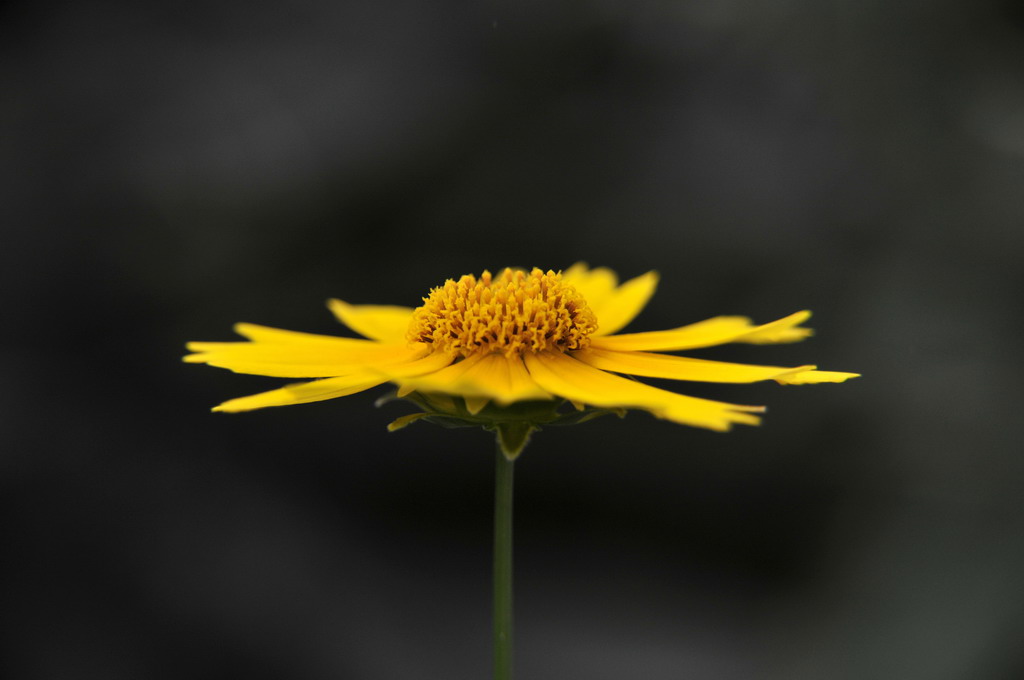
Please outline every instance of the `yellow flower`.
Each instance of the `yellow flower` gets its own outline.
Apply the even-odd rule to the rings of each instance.
[[[806,310],[760,326],[743,317],[723,316],[668,330],[615,335],[641,311],[655,290],[658,276],[652,271],[621,284],[612,270],[576,264],[563,272],[507,269],[498,274],[467,275],[431,290],[419,308],[352,304],[333,299],[328,305],[340,322],[367,339],[308,334],[242,323],[234,328],[247,342],[191,342],[186,360],[244,373],[287,378],[320,378],[225,402],[213,410],[231,412],[318,401],[353,394],[390,381],[398,386],[398,396],[418,397],[430,404],[456,403],[444,394],[463,399],[458,412],[471,417],[488,408],[508,408],[518,402],[569,401],[579,409],[613,410],[640,409],[674,422],[723,432],[735,423],[757,425],[763,407],[732,404],[683,395],[635,381],[632,376],[691,381],[738,383],[773,380],[781,384],[842,382],[859,374],[815,370],[816,366],[781,367],[724,363],[663,353],[732,343],[782,343],[803,340],[813,331],[800,325],[811,315]],[[412,420],[399,419],[396,428]]]

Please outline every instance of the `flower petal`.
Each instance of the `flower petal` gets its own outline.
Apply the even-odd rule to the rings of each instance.
[[[476,415],[486,407],[491,400],[487,397],[467,396],[464,399],[467,410],[471,415]]]
[[[609,335],[618,331],[630,323],[646,305],[655,291],[659,278],[657,272],[651,271],[628,281],[620,286],[598,307],[590,306],[598,320],[598,328],[594,336]]]
[[[788,343],[801,341],[814,334],[813,329],[798,327],[811,317],[812,313],[808,310],[802,310],[781,319],[758,326],[746,333],[730,341],[751,344],[767,344]]]
[[[813,365],[789,368],[783,367],[740,364],[642,352],[628,352],[599,349],[590,349],[571,353],[574,358],[596,368],[630,375],[679,380],[727,383],[747,383],[771,379],[780,380],[789,375],[815,373]]]
[[[616,273],[608,268],[600,267],[592,270],[584,263],[580,262],[563,271],[562,276],[563,282],[570,284],[582,295],[596,315],[597,311],[614,292],[618,284],[618,278]]]
[[[288,345],[274,345],[263,343],[190,343],[190,348],[207,349],[199,353],[186,356],[184,360],[190,363],[204,363],[241,373],[290,378],[333,377],[364,371],[368,368],[410,362],[426,355],[429,349],[426,345],[411,348],[407,345],[386,345],[369,341],[358,341],[367,343],[353,346],[346,344],[333,345],[316,343]]]
[[[552,395],[544,390],[533,380],[520,357],[509,357],[499,354],[492,354],[485,357],[464,374],[458,385],[484,396],[488,396],[503,406],[518,401],[551,399]]]
[[[756,326],[745,317],[724,316],[710,319],[675,329],[592,338],[591,346],[598,349],[640,351],[659,351],[682,350],[713,346],[733,342],[760,344],[794,342],[808,337],[814,331],[798,326],[810,317],[810,311],[801,311],[770,323]]]
[[[334,345],[341,344],[367,344],[368,340],[353,338],[346,338],[335,336],[300,332],[275,328],[247,323],[236,323],[233,328],[235,332],[252,341],[276,344],[293,344],[326,343]]]
[[[408,307],[380,305],[352,305],[337,299],[330,299],[327,305],[339,321],[354,331],[366,337],[384,342],[403,342],[412,319],[413,309]]]
[[[215,411],[237,412],[272,406],[278,406],[318,401],[353,394],[387,382],[391,379],[388,374],[395,377],[412,376],[436,371],[451,360],[446,357],[436,353],[419,359],[385,366],[368,366],[352,374],[315,381],[290,385],[279,389],[231,400],[214,408]]]
[[[199,355],[258,345],[262,347],[270,346],[284,348],[290,351],[297,347],[304,348],[317,347],[339,352],[352,349],[379,347],[379,343],[368,340],[306,333],[244,323],[239,323],[234,326],[235,332],[253,342],[189,342],[185,346],[196,354],[185,357],[185,361],[191,363],[205,363],[205,359]]]
[[[860,377],[861,374],[845,372],[823,371],[811,370],[784,375],[774,379],[782,385],[793,385],[827,383],[840,383],[852,378]]]
[[[239,412],[274,406],[280,406],[319,401],[350,395],[379,385],[387,381],[376,374],[359,373],[346,376],[328,378],[311,382],[293,384],[282,388],[230,400],[214,407],[212,411],[229,412]]]
[[[368,366],[369,370],[385,376],[390,380],[397,381],[404,378],[437,373],[451,364],[452,358],[442,352],[434,352],[423,357],[409,362],[384,365]]]
[[[430,374],[403,379],[395,379],[405,388],[411,387],[418,392],[437,392],[466,397],[478,397],[491,399],[502,405],[519,401],[552,399],[552,395],[538,386],[527,371],[520,357],[508,358],[501,354],[471,357]]]
[[[414,391],[418,391],[426,393],[438,392],[439,393],[461,395],[454,387],[455,383],[460,380],[467,370],[483,358],[480,356],[473,356],[452,364],[449,358],[449,365],[443,366],[435,371],[417,376],[409,376],[401,375],[392,372],[385,367],[377,368],[378,372],[399,384],[398,396]],[[437,356],[443,356],[443,353],[437,352]]]
[[[607,373],[564,354],[548,352],[525,356],[526,365],[533,379],[542,387],[552,393],[570,400],[607,408],[636,408],[648,410],[658,417],[689,425],[720,431],[728,430],[733,423],[758,424],[760,419],[751,413],[764,411],[763,407],[743,406],[680,395]]]
[[[616,332],[631,322],[647,303],[655,291],[659,278],[657,273],[652,271],[630,280],[620,286],[615,272],[606,268],[589,269],[585,263],[576,263],[562,273],[563,281],[575,287],[582,295],[597,318],[599,327],[595,335],[608,335]]]

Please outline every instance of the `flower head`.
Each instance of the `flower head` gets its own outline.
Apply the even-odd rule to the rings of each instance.
[[[558,273],[534,269],[530,272],[506,268],[495,278],[486,270],[479,279],[472,275],[465,275],[457,281],[451,280],[432,290],[422,306],[414,310],[406,337],[410,343],[422,342],[430,344],[434,352],[445,352],[455,360],[499,352],[511,361],[530,352],[581,350],[589,344],[589,337],[597,328],[596,318],[583,297]]]
[[[352,304],[332,299],[328,306],[341,322],[367,339],[315,335],[242,323],[234,327],[246,342],[192,342],[186,362],[205,363],[243,373],[314,380],[224,402],[213,410],[234,412],[324,400],[349,395],[389,382],[398,386],[397,396],[414,398],[426,411],[393,423],[399,427],[419,416],[455,419],[477,424],[521,422],[527,434],[536,423],[566,419],[556,407],[568,400],[582,413],[602,413],[636,408],[677,423],[723,431],[735,424],[757,424],[764,408],[696,398],[647,385],[632,377],[727,383],[746,383],[771,379],[781,384],[841,382],[858,374],[815,370],[815,366],[784,367],[737,364],[684,357],[665,353],[732,343],[782,343],[802,340],[812,333],[801,325],[811,314],[805,311],[759,326],[744,317],[723,316],[668,330],[617,335],[644,307],[656,288],[657,275],[652,271],[620,285],[612,270],[576,264],[563,272],[507,269],[497,274],[467,275],[432,289],[419,308]]]

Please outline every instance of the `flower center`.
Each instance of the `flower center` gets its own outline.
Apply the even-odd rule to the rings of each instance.
[[[588,337],[597,327],[596,318],[581,295],[570,285],[562,281],[561,274],[536,268],[529,272],[506,268],[495,278],[487,270],[478,278],[472,275],[464,275],[457,281],[449,279],[444,285],[431,290],[423,305],[415,310],[407,335],[409,341],[431,343],[436,350],[448,352],[454,357],[500,352],[508,357],[547,350],[563,351],[581,349],[589,343]]]

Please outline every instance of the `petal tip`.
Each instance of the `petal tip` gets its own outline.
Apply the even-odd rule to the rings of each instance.
[[[252,342],[254,334],[258,333],[263,327],[256,324],[243,322],[240,322],[233,324],[232,329],[236,334],[241,336]]]
[[[861,377],[861,374],[844,372],[809,370],[793,372],[778,376],[774,379],[778,384],[785,385],[799,385],[829,383],[842,383],[849,379]]]

